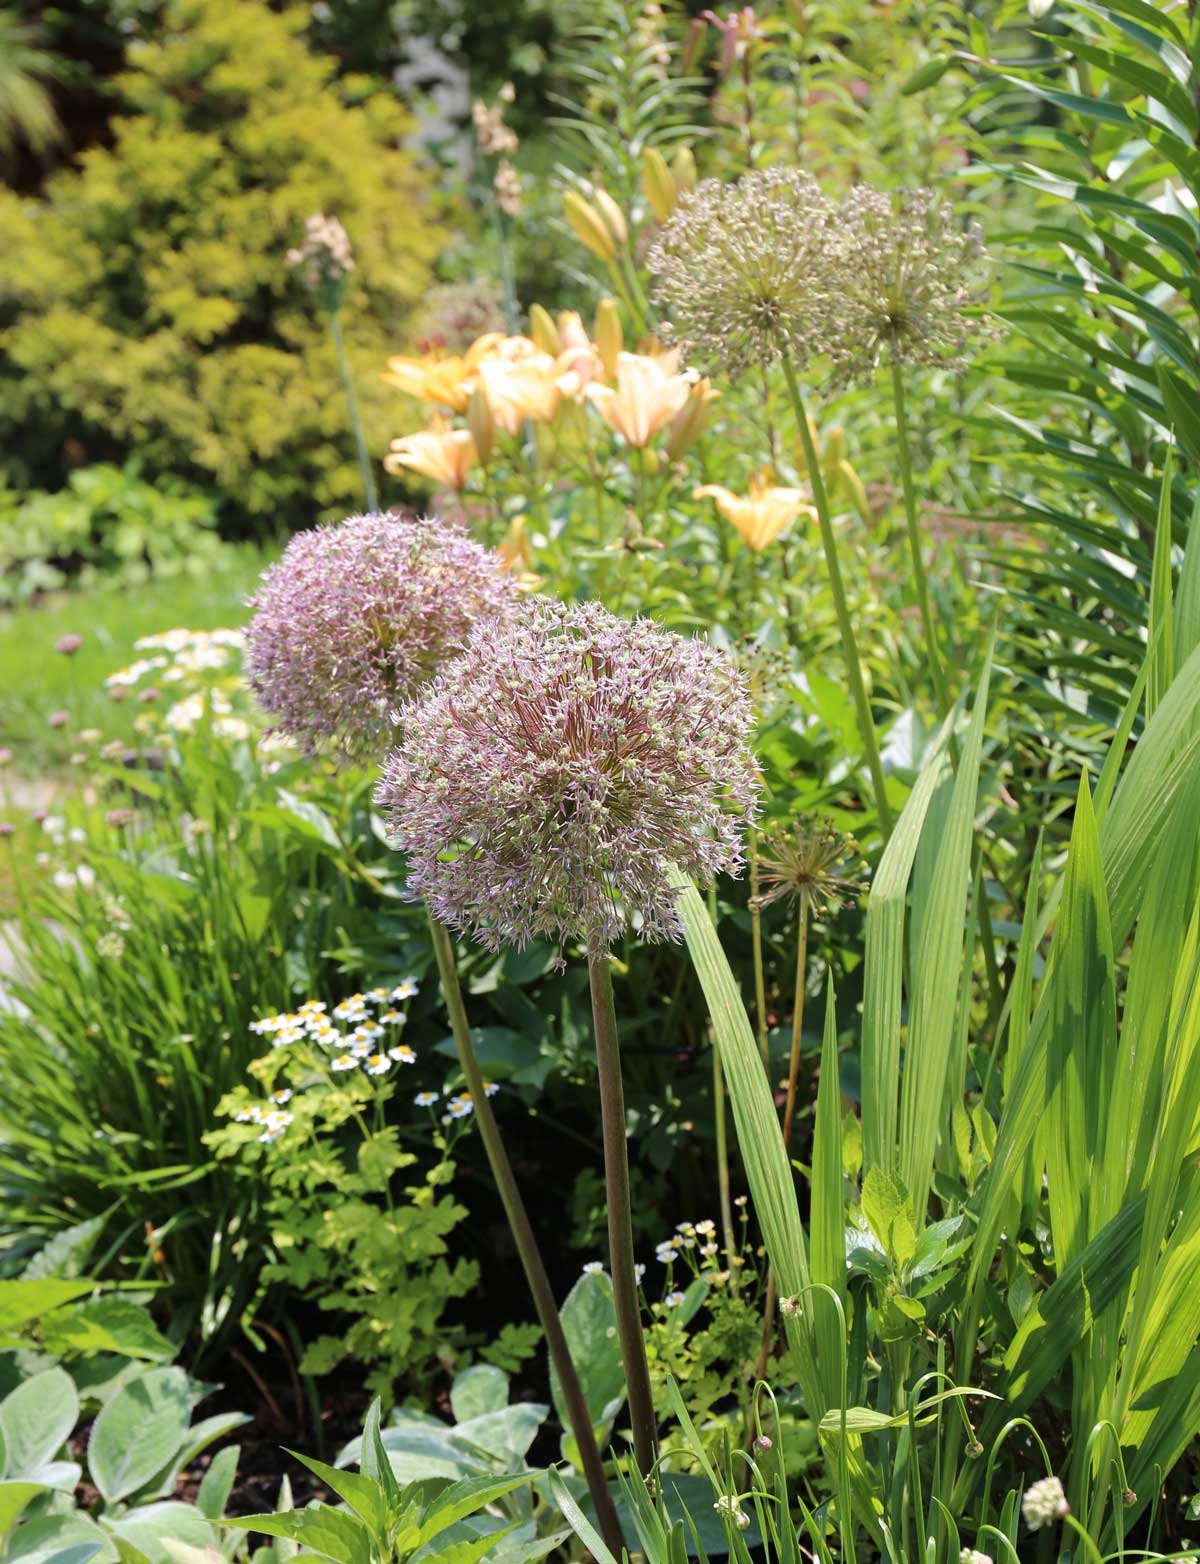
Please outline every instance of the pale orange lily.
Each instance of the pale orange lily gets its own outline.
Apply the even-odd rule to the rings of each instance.
[[[510,435],[516,434],[524,421],[547,422],[555,418],[564,389],[570,395],[571,384],[567,377],[560,376],[556,360],[538,350],[535,355],[484,360],[479,367],[479,378],[497,427]]]
[[[617,357],[616,388],[593,384],[587,386],[586,393],[606,422],[632,446],[642,448],[681,410],[691,394],[693,379],[690,375],[673,373],[660,358],[620,352]]]
[[[808,502],[804,491],[793,488],[769,486],[764,473],[751,476],[748,496],[739,496],[723,486],[714,484],[697,487],[693,492],[693,498],[712,497],[721,515],[732,524],[753,551],[761,552],[802,513],[815,518],[816,512]]]
[[[485,358],[495,353],[504,339],[501,333],[489,333],[477,339],[462,355],[440,356],[431,354],[418,357],[393,356],[387,360],[387,370],[381,377],[385,382],[414,397],[443,406],[459,414],[465,410],[476,381],[478,365]]]
[[[437,415],[428,429],[393,440],[389,454],[384,460],[384,469],[395,476],[404,470],[414,471],[447,488],[460,492],[465,488],[469,472],[477,459],[476,446],[469,430],[450,427]]]

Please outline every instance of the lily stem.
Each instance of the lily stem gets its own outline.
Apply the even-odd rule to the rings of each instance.
[[[430,915],[428,920],[444,998],[451,1024],[459,1062],[468,1086],[479,1131],[521,1261],[565,1401],[571,1427],[604,1540],[618,1558],[625,1543],[594,1434],[593,1425],[537,1242],[493,1113],[473,1044],[458,976],[452,940],[447,929]]]
[[[601,951],[589,954],[588,964],[599,1079],[604,1150],[610,1261],[618,1335],[625,1375],[636,1463],[642,1476],[649,1477],[657,1457],[657,1426],[636,1285],[625,1114],[617,1023],[608,955]]]

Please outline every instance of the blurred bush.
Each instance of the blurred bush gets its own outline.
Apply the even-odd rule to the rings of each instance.
[[[226,520],[256,529],[311,520],[314,512],[347,508],[357,491],[357,471],[341,402],[327,394],[336,372],[325,326],[282,258],[312,211],[335,211],[349,232],[358,259],[348,326],[350,356],[361,380],[368,438],[384,439],[386,392],[373,393],[374,372],[427,287],[446,207],[402,145],[411,121],[392,96],[353,76],[331,85],[336,61],[314,58],[300,38],[305,19],[293,10],[278,14],[256,0],[174,0],[157,39],[131,47],[128,68],[115,80],[123,111],[112,123],[113,145],[93,147],[49,181],[44,202],[0,194],[7,260],[0,292],[0,426],[7,479],[13,487],[53,486],[64,458],[121,460],[136,448],[150,475],[166,471],[218,485],[226,497]]]

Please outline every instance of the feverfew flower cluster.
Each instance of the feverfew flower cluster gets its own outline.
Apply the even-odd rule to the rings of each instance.
[[[371,1076],[387,1075],[394,1065],[409,1065],[417,1062],[413,1048],[395,1041],[408,1016],[399,1006],[417,994],[417,984],[409,979],[394,987],[376,989],[354,995],[334,1005],[331,1012],[325,1001],[308,1000],[295,1012],[270,1014],[250,1024],[250,1031],[270,1038],[272,1049],[286,1048],[307,1040],[318,1044],[329,1056],[328,1067],[335,1075],[361,1069]]]
[[[743,682],[733,662],[701,640],[680,638],[645,620],[622,621],[599,606],[536,602],[515,619],[478,624],[463,656],[402,710],[403,741],[386,761],[376,797],[388,816],[394,845],[409,856],[409,891],[425,898],[433,916],[494,948],[539,936],[581,940],[594,953],[621,936],[631,916],[645,939],[679,938],[682,927],[665,871],[672,862],[703,883],[742,866],[741,831],[754,817],[758,783],[749,741],[753,718]]]
[[[134,694],[139,704],[154,706],[169,692],[177,697],[158,719],[144,713],[135,720],[135,727],[142,735],[180,736],[189,734],[208,719],[215,737],[237,742],[248,740],[254,731],[245,714],[244,685],[240,670],[245,638],[240,629],[193,630],[179,627],[138,639],[135,649],[146,654],[110,675],[103,681],[111,699],[123,700]]]
[[[247,673],[262,705],[282,730],[311,750],[333,743],[346,752],[371,753],[392,737],[394,709],[411,699],[448,658],[459,652],[475,622],[490,625],[506,620],[516,601],[516,584],[504,574],[497,560],[456,527],[433,519],[412,521],[386,514],[354,516],[337,525],[311,529],[294,537],[280,560],[265,573],[252,605],[255,612],[247,633]]]
[[[668,1279],[673,1278],[675,1262],[681,1262],[696,1277],[702,1278],[714,1286],[723,1286],[728,1282],[731,1270],[745,1265],[742,1254],[726,1254],[726,1267],[721,1267],[721,1251],[715,1223],[709,1218],[696,1222],[682,1221],[671,1235],[656,1246],[655,1258],[667,1268]],[[684,1292],[673,1291],[663,1300],[667,1307],[674,1307],[684,1301]]]
[[[956,369],[965,364],[968,341],[981,329],[977,307],[983,296],[985,254],[977,226],[961,228],[950,209],[928,190],[909,191],[898,199],[859,186],[836,210],[807,173],[778,166],[749,173],[732,185],[710,178],[682,195],[649,254],[648,266],[657,277],[657,301],[673,334],[737,375],[753,364],[767,365],[786,356],[798,370],[814,357],[828,357],[839,385],[868,379],[884,358],[896,363]]]

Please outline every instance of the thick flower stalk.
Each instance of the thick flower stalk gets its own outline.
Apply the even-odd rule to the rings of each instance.
[[[266,571],[252,603],[255,611],[247,632],[246,668],[261,704],[283,730],[312,750],[333,746],[353,755],[379,752],[393,736],[392,715],[396,707],[411,699],[434,673],[463,647],[474,623],[500,621],[513,610],[517,590],[496,559],[457,528],[433,519],[412,521],[374,513],[294,536],[281,559]]]
[[[607,949],[632,919],[646,938],[678,937],[682,929],[666,873],[672,862],[703,881],[741,865],[740,829],[754,818],[757,778],[748,745],[752,708],[734,664],[701,642],[683,640],[646,621],[623,622],[599,606],[542,603],[503,625],[478,625],[462,658],[403,711],[404,741],[386,764],[377,797],[388,813],[396,844],[409,854],[409,890],[424,895],[437,918],[468,930],[489,947],[523,943],[536,934],[581,941],[587,949],[600,1090],[611,1269],[636,1460],[645,1475],[655,1464],[657,1431],[636,1287],[619,1035]]]
[[[679,938],[682,926],[663,872],[670,861],[706,885],[719,872],[738,872],[742,862],[741,832],[756,808],[755,768],[748,744],[753,717],[735,665],[705,643],[668,634],[649,621],[621,621],[599,606],[538,603],[518,618],[478,623],[463,658],[402,711],[404,740],[384,766],[378,797],[389,814],[396,844],[410,857],[409,887],[426,898],[436,917],[494,949],[538,936],[581,941],[594,954],[620,938],[630,920],[646,939]]]
[[[830,285],[827,260],[833,208],[809,174],[779,166],[747,174],[732,185],[711,178],[684,195],[650,251],[647,264],[657,279],[656,301],[674,339],[686,343],[700,359],[719,364],[735,377],[753,364],[769,365],[787,354],[801,366],[825,341]]]

